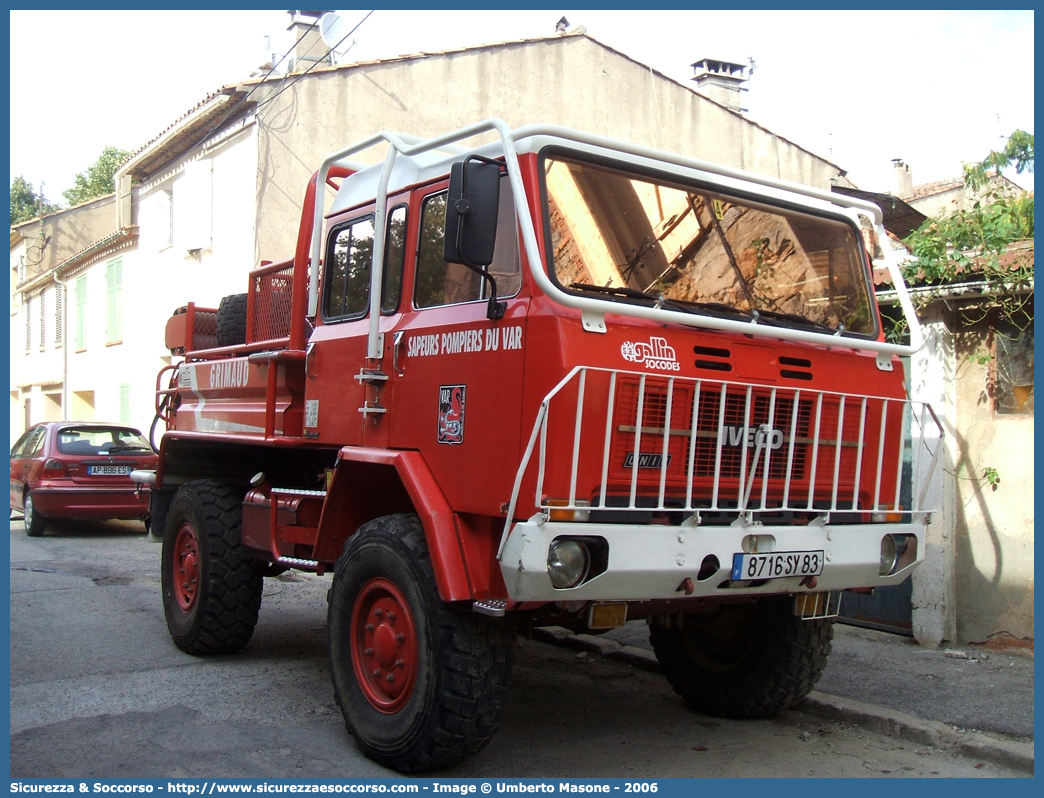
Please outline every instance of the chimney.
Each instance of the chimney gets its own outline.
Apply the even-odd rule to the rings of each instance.
[[[896,184],[895,196],[901,199],[906,199],[913,196],[913,186],[912,171],[909,165],[904,163],[902,159],[897,158],[892,160],[894,167]]]
[[[317,20],[326,12],[322,10],[295,10],[286,12],[291,15],[291,22],[287,29],[291,34],[294,44],[293,49],[288,55],[288,72],[293,73],[303,72],[313,66],[317,61],[327,65],[333,63],[327,52],[329,48],[322,40]]]
[[[746,83],[749,77],[746,65],[706,58],[692,64],[694,71],[693,81],[697,84],[697,91],[709,98],[738,112],[747,112],[742,103],[741,92],[747,91]]]

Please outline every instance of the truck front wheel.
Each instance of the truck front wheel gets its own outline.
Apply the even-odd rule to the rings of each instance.
[[[830,652],[833,629],[831,619],[803,620],[792,613],[793,598],[788,596],[761,597],[755,604],[722,604],[714,614],[684,614],[682,626],[651,626],[650,637],[654,651],[669,682],[692,708],[710,715],[731,718],[753,718],[766,716],[787,709],[808,694],[821,675]]]
[[[349,539],[336,566],[328,605],[329,656],[335,697],[350,732],[366,755],[384,765],[402,772],[443,768],[484,747],[496,730],[506,701],[514,650],[513,633],[507,625],[470,612],[461,612],[441,601],[420,520],[415,515],[392,515],[370,521]]]
[[[161,575],[164,610],[169,632],[176,645],[190,654],[222,654],[236,652],[249,641],[257,621],[263,586],[260,564],[247,556],[241,546],[242,494],[232,485],[214,481],[194,481],[181,486],[171,503],[163,539]]]

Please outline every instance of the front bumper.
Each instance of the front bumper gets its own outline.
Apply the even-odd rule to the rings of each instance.
[[[809,592],[800,575],[752,583],[731,581],[732,555],[750,550],[749,536],[758,535],[758,551],[799,552],[823,550],[825,563],[822,573],[816,577],[816,592],[895,585],[905,580],[924,556],[925,525],[921,522],[848,525],[812,524],[805,526],[736,525],[732,526],[651,526],[542,522],[539,517],[514,525],[504,547],[500,564],[509,597],[514,601],[643,600]],[[604,572],[572,589],[556,589],[550,581],[547,564],[549,544],[557,537],[600,537],[608,544],[608,565]],[[880,576],[881,538],[890,534],[916,537],[916,555],[894,574]],[[721,568],[702,580],[698,578],[704,559],[713,554]]]

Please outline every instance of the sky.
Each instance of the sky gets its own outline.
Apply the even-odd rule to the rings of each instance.
[[[531,11],[395,11],[378,9],[349,37],[341,63],[548,35],[562,15],[594,38],[684,84],[691,83],[692,63],[706,57],[741,63],[755,62],[745,99],[749,119],[842,167],[861,189],[885,192],[895,190],[892,160],[900,157],[911,167],[915,184],[961,176],[961,163],[980,160],[1017,128],[1034,132],[1034,15],[1032,11]],[[21,175],[54,202],[108,145],[135,152],[220,86],[244,79],[265,59],[265,36],[277,56],[292,46],[286,11],[11,11],[11,176]],[[365,17],[367,11],[341,11],[349,29]],[[1010,175],[1020,186],[1033,189],[1033,174]]]

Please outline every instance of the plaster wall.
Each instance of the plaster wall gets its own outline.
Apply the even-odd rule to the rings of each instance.
[[[987,351],[986,331],[982,325],[970,331],[958,334],[956,396],[957,420],[954,484],[957,498],[955,523],[956,557],[957,632],[959,640],[972,642],[1033,640],[1034,603],[1034,416],[996,414],[989,390],[992,362],[982,364],[968,355]],[[1001,481],[994,487],[981,478],[984,468],[996,467]]]
[[[24,282],[49,271],[59,264],[116,231],[115,195],[107,195],[88,202],[25,222],[12,228],[20,233],[26,240]]]
[[[824,188],[840,173],[838,167],[777,136],[748,119],[584,36],[569,36],[553,39],[514,43],[445,54],[315,71],[272,100],[280,84],[258,90],[257,256],[277,261],[292,256],[306,181],[328,154],[384,129],[431,137],[495,115],[514,127],[535,123],[558,124]],[[371,163],[383,156],[379,151],[368,154]]]

